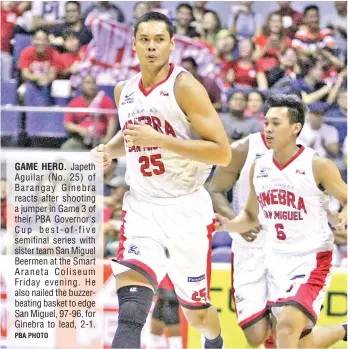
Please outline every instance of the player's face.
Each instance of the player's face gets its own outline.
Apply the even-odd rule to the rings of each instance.
[[[264,131],[269,148],[276,150],[282,148],[291,142],[295,142],[297,133],[301,130],[301,123],[290,123],[290,119],[287,107],[274,107],[270,108],[265,117]]]
[[[160,21],[152,21],[150,22],[146,22],[140,23],[136,36],[133,40],[133,48],[136,52],[141,66],[149,68],[157,69],[168,63],[169,59],[170,51],[174,50],[175,47],[173,38],[171,39],[165,23]]]

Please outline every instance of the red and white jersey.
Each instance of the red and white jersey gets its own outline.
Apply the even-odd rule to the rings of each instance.
[[[267,236],[268,246],[275,252],[298,254],[331,250],[333,246],[333,235],[328,225],[327,217],[324,206],[325,196],[316,184],[313,172],[313,157],[317,155],[313,149],[301,146],[298,151],[283,167],[274,159],[272,151],[266,153],[263,157],[256,161],[253,181],[259,205],[259,220]]]
[[[249,195],[250,189],[250,172],[253,162],[258,159],[262,157],[269,149],[266,142],[265,137],[263,132],[259,132],[254,134],[250,134],[248,137],[249,146],[248,147],[248,152],[246,160],[239,177],[233,188],[233,199],[231,204],[233,211],[237,214],[241,213],[244,209],[247,203]],[[232,233],[231,237],[239,243],[248,246],[261,246],[264,244],[265,236],[264,232],[262,230],[258,235],[257,239],[252,242],[245,241],[240,235],[239,233]]]
[[[127,164],[126,183],[137,193],[152,200],[156,198],[171,198],[186,195],[196,191],[202,187],[211,171],[212,166],[191,160],[168,150],[155,147],[142,147],[138,146],[128,147],[125,143]],[[167,77],[148,91],[145,91],[142,85],[141,73],[126,81],[120,97],[118,113],[121,129],[124,131],[127,124],[132,123],[136,120],[149,125],[157,131],[161,132],[171,137],[187,140],[200,138],[193,128],[187,117],[180,108],[176,100],[174,90],[175,80],[179,74],[187,71],[182,68],[171,65],[170,70]]]

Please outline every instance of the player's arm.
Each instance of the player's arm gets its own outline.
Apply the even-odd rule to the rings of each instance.
[[[232,210],[231,206],[226,197],[226,192],[231,189],[237,180],[241,170],[245,163],[248,151],[249,146],[249,142],[248,137],[240,141],[236,142],[231,145],[232,151],[232,157],[233,159],[227,167],[218,166],[215,171],[212,179],[207,188],[211,196],[213,203],[214,208],[216,212],[230,219],[237,217],[236,213]]]
[[[336,225],[337,229],[343,229],[347,222],[347,184],[343,180],[337,167],[334,162],[328,159],[318,157],[313,160],[313,169],[314,175],[317,185],[321,185],[327,192],[338,200],[342,204],[343,208],[341,212],[339,213],[338,218],[339,223]]]
[[[123,130],[119,130],[113,138],[106,144],[105,148],[105,152],[109,154],[111,159],[122,157],[126,155],[126,151],[124,145],[124,137],[122,131]],[[116,86],[114,90],[114,95],[116,107],[118,108],[121,93],[125,84],[125,82],[121,82],[116,85]]]
[[[255,227],[259,225],[258,217],[259,209],[257,198],[253,182],[255,163],[254,163],[251,169],[250,174],[250,191],[247,204],[244,210],[237,217],[232,220],[229,220],[223,217],[219,217],[217,214],[217,219],[222,225],[222,229],[227,231],[243,233],[247,231],[255,229]]]
[[[167,149],[187,158],[200,162],[219,165],[226,166],[231,162],[232,155],[228,139],[221,121],[216,111],[213,106],[205,89],[195,78],[188,74],[183,73],[178,76],[175,86],[175,95],[179,106],[187,116],[194,129],[203,140],[185,140],[160,134],[158,142],[158,146]]]

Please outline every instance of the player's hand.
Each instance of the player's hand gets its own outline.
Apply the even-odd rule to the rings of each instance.
[[[217,213],[215,215],[215,229],[216,231],[220,230],[227,230],[223,228],[225,227],[224,226],[229,223],[230,220],[227,218]]]
[[[243,237],[243,239],[249,242],[253,242],[257,237],[259,235],[257,235],[261,229],[261,226],[256,226],[256,227],[252,229],[245,233],[243,233],[239,234]]]
[[[148,125],[143,124],[136,120],[135,119],[135,124],[128,124],[124,132],[124,137],[127,143],[127,147],[137,146],[150,147],[158,146],[157,140],[163,135]]]
[[[340,212],[337,216],[337,222],[334,226],[334,228],[338,231],[346,230],[347,222],[347,218],[344,211],[342,212]]]
[[[101,167],[105,169],[110,165],[112,160],[110,154],[106,152],[106,146],[103,144],[101,144],[96,147],[90,151],[90,156],[91,160],[96,166]]]

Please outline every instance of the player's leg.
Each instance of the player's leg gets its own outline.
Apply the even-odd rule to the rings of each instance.
[[[159,289],[157,293],[157,297],[158,297],[154,308],[152,313],[151,326],[151,332],[149,336],[149,339],[147,343],[147,347],[150,349],[154,349],[159,348],[163,332],[165,328],[165,325],[163,319],[163,310],[165,305],[165,301],[164,299],[160,297],[160,293],[161,289]]]
[[[277,341],[277,347],[282,348],[298,348],[300,344],[300,338],[303,332],[314,327],[319,314],[326,290],[329,284],[332,256],[332,251],[324,251],[326,252],[313,253],[303,256],[288,255],[280,256],[273,256],[273,262],[277,265],[281,265],[283,277],[279,277],[279,283],[282,287],[277,300],[272,306],[272,310],[277,319]],[[313,347],[312,339],[312,335],[301,340],[301,347]]]
[[[317,326],[312,330],[313,336],[313,348],[328,348],[338,342],[342,340],[347,341],[347,323],[342,324],[338,324],[327,326]]]
[[[128,192],[124,200],[124,210],[122,216],[123,222],[122,222],[120,242],[117,259],[113,259],[111,264],[114,275],[116,275],[116,284],[119,308],[118,326],[112,344],[112,348],[140,348],[141,331],[144,326],[153,301],[154,291],[157,290],[158,284],[157,279],[162,280],[165,275],[166,265],[166,258],[163,247],[159,241],[159,233],[157,226],[146,218],[152,216],[152,208],[150,204],[135,200]]]
[[[234,301],[239,326],[241,327],[250,346],[257,347],[261,345],[269,335],[271,329],[269,317],[269,312],[266,307],[267,303],[267,294],[266,271],[264,249],[261,247],[246,247],[235,241],[232,244],[232,258],[231,262],[232,272],[232,294]]]
[[[299,343],[301,334],[303,330],[307,325],[309,321],[309,319],[305,313],[297,307],[290,305],[286,305],[281,311],[277,319],[276,334],[276,342],[278,348],[299,348]],[[308,348],[312,347],[312,343],[308,343]]]
[[[166,300],[164,308],[163,317],[164,322],[168,331],[168,335],[169,347],[171,349],[182,349],[183,345],[182,340],[180,329],[179,303],[174,291],[170,292]]]

